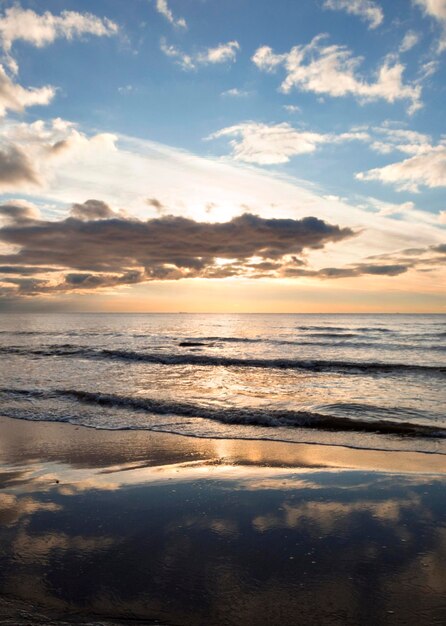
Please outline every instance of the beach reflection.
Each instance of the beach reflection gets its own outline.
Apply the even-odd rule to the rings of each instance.
[[[363,469],[371,458],[355,461],[359,467],[329,467],[326,452],[292,451],[279,467],[278,448],[269,451],[273,462],[266,466],[267,448],[229,442],[192,441],[163,435],[149,448],[146,439],[139,439],[132,458],[130,445],[115,434],[115,451],[109,439],[96,447],[96,466],[91,443],[86,450],[84,434],[61,441],[66,428],[46,429],[48,438],[59,436],[60,447],[50,444],[46,459],[43,445],[28,455],[13,455],[14,438],[22,438],[35,425],[13,425],[2,439],[2,467],[0,477],[0,593],[33,601],[49,609],[145,620],[158,619],[170,624],[207,625],[285,626],[295,624],[444,624],[446,584],[446,476],[431,467],[441,460],[425,459],[424,473],[401,473]]]

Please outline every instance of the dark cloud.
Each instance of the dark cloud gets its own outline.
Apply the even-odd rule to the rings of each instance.
[[[381,275],[388,276],[395,276],[407,272],[410,266],[402,264],[373,265],[369,264],[358,264],[356,267],[361,274]]]
[[[27,275],[34,275],[38,273],[45,273],[58,271],[58,268],[33,266],[7,265],[0,265],[0,275],[9,275],[9,274],[26,276]]]
[[[11,203],[0,205],[0,217],[2,217],[12,224],[17,226],[24,225],[39,218],[39,213],[35,208],[24,203]]]
[[[65,275],[64,282],[59,285],[59,289],[63,290],[71,288],[94,289],[102,287],[107,287],[128,284],[138,283],[145,279],[145,272],[136,270],[126,272],[122,275],[104,274],[78,273],[69,273]]]
[[[0,255],[0,261],[5,267],[3,283],[14,283],[21,292],[87,290],[154,280],[174,280],[193,277],[220,278],[239,275],[256,276],[276,276],[283,265],[299,266],[304,263],[297,257],[305,250],[323,248],[326,244],[342,241],[356,234],[349,228],[342,228],[313,217],[301,219],[268,219],[246,213],[223,223],[198,222],[188,218],[165,216],[143,221],[115,213],[103,201],[89,200],[84,203],[73,205],[70,216],[60,221],[50,221],[39,219],[35,211],[24,205],[6,204],[0,207],[0,214],[7,218],[7,223],[0,230],[0,242],[14,246],[17,252]],[[60,282],[39,279],[11,278],[13,267],[17,267],[17,273],[26,276],[42,273],[42,263],[48,269],[64,269]],[[253,264],[252,257],[259,257],[259,262]]]
[[[83,203],[73,204],[69,217],[58,221],[42,220],[34,208],[24,203],[12,202],[0,206],[4,224],[0,231],[0,242],[13,247],[14,252],[0,254],[0,294],[3,298],[71,292],[85,292],[156,280],[163,281],[194,277],[217,279],[239,276],[254,278],[304,277],[328,280],[366,276],[397,276],[413,269],[423,271],[445,262],[446,245],[438,244],[370,257],[364,262],[341,267],[309,268],[306,263],[306,252],[350,238],[356,234],[349,228],[343,228],[313,217],[301,219],[268,219],[247,213],[222,223],[199,222],[188,218],[166,215],[144,221],[114,211],[104,202],[91,199]],[[146,202],[162,211],[165,207],[153,197]]]
[[[152,207],[160,214],[164,213],[166,211],[166,207],[159,200],[155,198],[148,198],[146,201],[147,204]]]
[[[112,218],[116,216],[115,212],[105,203],[101,201],[93,199],[90,199],[81,204],[77,203],[73,204],[70,213],[72,217],[82,220],[95,220]]]
[[[355,277],[366,275],[396,276],[406,272],[410,269],[411,265],[397,264],[391,265],[358,263],[350,266],[341,268],[329,267],[318,270],[313,270],[303,269],[296,267],[284,267],[283,274],[287,277],[314,277],[324,279],[333,279]]]
[[[4,148],[0,148],[0,188],[7,189],[23,184],[27,184],[40,185],[39,177],[31,162],[24,152],[20,148],[11,145]]]
[[[44,263],[90,271],[113,270],[125,267],[154,267],[165,264],[183,268],[200,268],[212,263],[216,257],[245,260],[255,255],[266,259],[279,259],[285,255],[298,254],[305,249],[318,249],[329,243],[343,240],[354,235],[351,229],[332,225],[313,217],[308,217],[300,220],[286,219],[265,219],[248,213],[224,223],[197,222],[191,219],[169,216],[143,221],[127,219],[116,216],[110,219],[96,220],[96,213],[94,221],[72,217],[59,221],[39,221],[11,224],[0,229],[0,241],[21,247],[21,251],[14,255],[3,255],[0,262],[32,265]],[[86,207],[87,203],[75,207]],[[90,211],[92,201],[88,201]]]
[[[29,277],[25,278],[18,278],[2,277],[1,281],[7,284],[15,286],[17,290],[16,292],[21,295],[37,295],[45,292],[48,288],[48,281],[41,279]]]

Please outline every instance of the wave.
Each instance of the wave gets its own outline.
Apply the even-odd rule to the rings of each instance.
[[[280,369],[303,370],[315,372],[334,372],[346,374],[400,374],[415,373],[437,375],[446,375],[446,366],[427,365],[406,363],[390,363],[359,361],[349,361],[313,359],[288,359],[242,358],[190,353],[148,353],[116,349],[98,349],[68,344],[59,344],[38,348],[31,348],[23,346],[6,346],[0,347],[0,354],[10,354],[43,357],[73,357],[77,358],[115,360],[172,366],[179,365],[229,367],[244,367],[268,369]]]
[[[315,326],[301,325],[296,327],[296,329],[306,331],[327,331],[342,332],[346,330],[346,327],[332,326]],[[348,330],[356,331],[365,332],[395,332],[390,329],[382,327],[355,327]]]
[[[222,343],[247,343],[251,344],[266,343],[274,345],[303,346],[320,346],[332,348],[360,348],[371,349],[370,339],[357,334],[318,333],[314,334],[306,334],[302,340],[287,340],[271,339],[267,338],[263,339],[240,337],[202,337],[178,341],[179,347],[203,347],[208,346],[215,347]],[[446,351],[446,346],[442,345],[435,345],[396,343],[388,343],[384,344],[371,344],[382,350],[439,351]],[[322,338],[349,339],[358,337],[359,341],[344,341],[340,342],[320,341],[306,341],[307,337],[314,338]]]
[[[177,416],[189,418],[199,418],[212,420],[227,424],[273,427],[301,428],[343,432],[357,432],[414,437],[446,438],[446,429],[432,425],[385,419],[371,420],[373,419],[349,418],[319,413],[314,411],[300,410],[228,407],[223,408],[180,402],[146,398],[139,398],[66,389],[58,389],[49,391],[18,389],[0,389],[0,394],[15,397],[23,397],[37,399],[62,398],[72,399],[80,403],[116,408],[123,408],[146,412],[162,416]]]
[[[303,341],[297,340],[290,340],[272,339],[267,337],[263,338],[237,337],[228,337],[213,336],[209,337],[193,338],[197,341],[214,341],[224,343],[272,343],[282,345],[301,345]],[[302,337],[306,338],[310,337],[321,338],[351,338],[361,336],[356,333],[326,332],[328,333],[307,333]]]

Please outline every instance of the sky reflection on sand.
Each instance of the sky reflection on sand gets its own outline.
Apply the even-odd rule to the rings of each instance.
[[[446,478],[432,455],[424,455],[424,473],[398,473],[385,466],[369,472],[370,455],[361,463],[357,451],[343,470],[329,465],[328,452],[324,450],[317,464],[317,446],[306,467],[297,446],[281,446],[292,449],[279,467],[279,448],[270,450],[272,464],[268,465],[267,446],[192,439],[161,435],[144,439],[134,432],[127,442],[121,433],[102,433],[87,446],[86,430],[64,426],[2,421],[0,524],[0,592],[39,603],[53,610],[72,610],[118,617],[157,618],[171,624],[198,625],[206,624],[295,625],[297,615],[306,624],[388,624],[391,618],[398,624],[433,624],[445,622],[446,563]],[[47,444],[27,450],[27,437],[32,431],[40,442],[46,432]],[[22,441],[21,453],[14,454],[14,442]]]

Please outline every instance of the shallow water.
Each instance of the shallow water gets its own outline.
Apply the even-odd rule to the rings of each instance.
[[[165,624],[180,626],[257,626],[334,625],[338,626],[439,625],[445,623],[446,476],[436,455],[346,450],[323,446],[179,437],[156,432],[91,430],[63,425],[0,419],[0,622],[17,625],[52,624]]]
[[[148,429],[203,437],[265,439],[345,445],[353,447],[446,453],[445,381],[446,377],[446,315],[269,315],[110,314],[34,315],[1,315],[0,320],[0,354],[5,364],[0,373],[1,414],[22,419],[64,421],[105,429]]]

